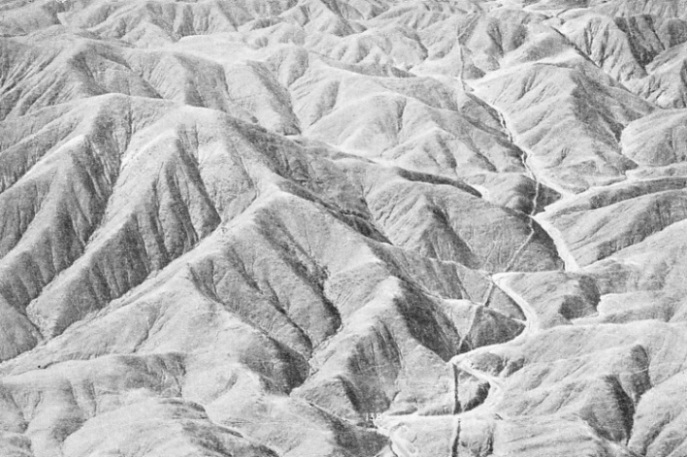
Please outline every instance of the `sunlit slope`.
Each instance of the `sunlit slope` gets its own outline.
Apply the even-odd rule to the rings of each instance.
[[[685,320],[687,140],[685,133],[687,6],[683,1],[473,0],[267,0],[206,1],[10,0],[0,10],[0,455],[25,457],[132,456],[507,456],[681,457],[685,452]]]

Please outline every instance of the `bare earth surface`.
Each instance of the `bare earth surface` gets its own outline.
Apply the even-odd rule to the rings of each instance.
[[[687,0],[3,0],[0,4],[0,457],[686,457],[687,445]]]

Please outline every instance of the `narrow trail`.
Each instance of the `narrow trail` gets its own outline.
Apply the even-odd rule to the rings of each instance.
[[[562,234],[550,221],[547,217],[547,212],[545,211],[534,216],[533,217],[544,231],[547,233],[555,245],[558,255],[564,263],[564,270],[572,272],[581,269]]]
[[[499,122],[503,131],[507,134],[509,142],[517,147],[521,152],[519,157],[528,177],[535,183],[535,191],[531,201],[531,206],[528,215],[528,236],[511,256],[504,268],[504,272],[510,271],[514,266],[526,248],[530,244],[536,232],[534,215],[535,217],[541,192],[541,184],[537,176],[529,164],[529,153],[516,142],[514,137],[503,114],[499,109],[488,103],[476,94],[472,88],[469,89],[471,93],[494,111],[499,118]],[[482,302],[483,306],[487,306],[495,287],[493,280],[488,289]]]
[[[502,343],[497,343],[480,347],[471,351],[459,354],[454,357],[448,362],[460,368],[470,367],[473,372],[476,371],[469,365],[463,365],[465,359],[481,353],[491,352],[496,349],[507,345],[512,346],[521,344],[530,337],[540,331],[540,323],[538,315],[531,305],[520,295],[512,289],[508,282],[509,278],[519,274],[516,272],[509,272],[507,273],[498,273],[493,275],[492,279],[499,289],[506,293],[521,310],[526,319],[524,321],[525,327],[521,333],[513,339]],[[483,374],[485,380],[495,379],[487,374]]]
[[[507,136],[509,142],[517,148],[521,153],[519,157],[525,171],[525,175],[535,183],[535,189],[531,201],[529,212],[526,214],[528,218],[528,236],[512,255],[505,267],[503,272],[510,272],[522,254],[535,236],[536,232],[535,223],[539,225],[549,235],[555,246],[559,257],[564,263],[565,269],[575,270],[579,268],[561,233],[538,212],[540,198],[543,186],[553,189],[561,195],[563,199],[571,198],[576,195],[548,179],[543,174],[532,162],[533,152],[529,149],[515,132],[510,121],[501,109],[488,102],[482,97],[465,81],[462,69],[459,79],[464,90],[480,101],[496,114],[502,130]],[[483,305],[487,305],[495,289],[493,281],[482,300]]]
[[[526,300],[509,287],[507,280],[509,274],[524,251],[536,235],[536,223],[547,233],[555,245],[558,257],[564,262],[564,270],[569,271],[580,269],[560,232],[538,212],[540,195],[544,185],[557,191],[565,197],[571,197],[575,195],[548,183],[543,183],[541,174],[531,163],[532,152],[528,149],[514,132],[505,114],[497,107],[487,102],[462,80],[463,87],[469,87],[469,92],[497,114],[502,129],[508,137],[509,142],[521,151],[520,159],[526,174],[535,184],[535,189],[527,215],[529,235],[514,252],[502,272],[492,275],[492,281],[482,304],[487,305],[494,290],[497,286],[517,304],[525,318],[525,329],[514,339],[504,343],[479,348],[480,351],[492,349],[496,346],[518,344],[540,328],[537,314]],[[460,365],[463,356],[474,353],[478,350],[473,350],[454,357],[451,363]],[[494,381],[496,379],[486,374],[482,374],[482,379]]]
[[[459,367],[461,370],[478,379],[489,384],[490,388],[489,394],[490,398],[499,397],[503,389],[503,381],[497,377],[475,369],[471,365],[468,361],[460,360],[455,366]]]
[[[455,356],[449,362],[455,373],[459,370],[469,374],[477,379],[489,384],[490,388],[485,404],[488,400],[492,405],[497,405],[504,393],[504,380],[498,377],[477,369],[473,367],[467,358],[482,353],[487,353],[502,347],[519,345],[540,331],[540,323],[537,313],[525,299],[510,287],[509,278],[517,274],[516,272],[494,274],[491,279],[495,285],[512,299],[519,307],[525,317],[525,327],[521,333],[513,339],[506,342],[484,346]],[[454,416],[457,422],[453,429],[453,433],[450,446],[449,457],[458,457],[457,451],[460,438],[460,411],[455,412],[458,405],[457,391],[458,387],[456,374],[454,390]]]
[[[539,317],[531,305],[509,285],[509,279],[519,273],[511,271],[535,236],[537,224],[547,233],[553,242],[558,256],[563,262],[565,271],[577,271],[579,266],[560,231],[547,219],[546,210],[538,213],[540,196],[544,185],[560,194],[563,201],[576,195],[548,179],[532,162],[534,155],[514,131],[507,117],[500,109],[484,100],[465,80],[461,69],[459,80],[464,92],[476,98],[496,114],[503,131],[508,137],[509,142],[521,151],[520,158],[526,176],[534,182],[535,187],[527,217],[529,234],[513,253],[504,267],[503,272],[493,274],[490,285],[481,301],[486,307],[497,287],[509,297],[519,308],[524,318],[524,329],[518,336],[508,341],[480,347],[454,356],[449,362],[454,377],[453,400],[454,404],[452,414],[456,421],[450,441],[448,457],[458,457],[461,429],[461,411],[458,395],[459,372],[462,371],[490,385],[490,390],[486,401],[496,406],[505,392],[504,379],[479,370],[472,366],[468,358],[478,354],[490,352],[506,346],[512,347],[520,345],[541,331]],[[417,455],[417,448],[403,435],[403,419],[418,416],[414,413],[409,415],[383,418],[375,422],[378,430],[389,438],[389,446],[393,455],[400,457],[412,457]],[[474,313],[469,328],[475,325]],[[461,61],[465,58],[461,47]],[[460,348],[469,332],[468,331],[461,342]],[[389,422],[396,422],[392,427]]]
[[[517,337],[506,342],[481,347],[453,357],[450,362],[454,371],[461,370],[476,378],[489,384],[490,388],[486,402],[497,405],[504,393],[504,381],[498,377],[474,368],[466,358],[481,353],[489,352],[502,347],[520,345],[540,331],[540,323],[537,313],[525,299],[511,288],[508,279],[515,274],[510,272],[526,248],[535,236],[537,223],[547,233],[553,242],[559,258],[563,261],[565,271],[574,271],[580,268],[561,233],[541,213],[537,215],[542,187],[544,185],[558,192],[565,199],[574,197],[574,194],[543,177],[531,162],[532,152],[516,135],[505,115],[501,110],[483,99],[465,81],[461,70],[460,82],[464,90],[477,98],[497,114],[501,127],[508,137],[509,142],[521,152],[520,159],[526,174],[535,184],[535,189],[528,215],[528,236],[512,255],[505,267],[503,272],[492,275],[492,282],[482,302],[486,307],[496,286],[505,293],[520,309],[525,319],[525,328]],[[451,443],[449,457],[455,457],[460,433],[460,419],[457,420]],[[455,393],[454,411],[459,410],[458,397]],[[455,376],[454,392],[458,391],[458,376]],[[475,324],[473,317],[470,328]]]
[[[382,417],[375,419],[374,423],[376,428],[379,433],[387,437],[389,450],[394,457],[415,457],[419,455],[419,451],[414,444],[412,439],[408,439],[408,427],[402,421],[404,416],[397,416],[393,417]],[[395,419],[397,423],[389,423]]]

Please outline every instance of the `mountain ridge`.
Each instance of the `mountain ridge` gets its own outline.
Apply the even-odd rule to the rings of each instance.
[[[687,193],[684,60],[687,37],[687,5],[684,1],[430,0],[149,0],[14,0],[0,5],[0,455],[9,457],[164,456],[327,456],[334,457],[507,456],[680,457],[685,453],[684,351]]]

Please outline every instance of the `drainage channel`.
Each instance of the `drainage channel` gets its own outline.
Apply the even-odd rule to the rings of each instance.
[[[456,422],[450,442],[449,457],[457,457],[460,439],[460,407],[458,399],[458,371],[462,370],[475,377],[490,384],[490,396],[494,397],[503,394],[503,382],[496,377],[478,370],[471,366],[465,359],[468,355],[472,356],[476,353],[490,351],[502,346],[520,344],[540,331],[538,316],[532,306],[520,295],[511,288],[508,282],[509,275],[518,274],[510,271],[535,236],[537,224],[546,232],[553,242],[559,258],[563,261],[565,271],[577,271],[579,266],[560,231],[545,217],[544,212],[537,214],[538,204],[543,185],[558,192],[564,198],[575,195],[542,176],[531,162],[534,155],[519,139],[513,132],[506,117],[502,111],[477,95],[472,87],[466,83],[461,72],[459,80],[465,92],[477,98],[497,114],[502,128],[511,143],[521,152],[520,159],[526,174],[535,184],[535,190],[531,202],[531,208],[527,214],[529,234],[519,247],[514,251],[502,272],[494,274],[482,302],[486,307],[496,287],[505,293],[520,309],[525,319],[525,327],[519,335],[510,341],[481,347],[458,355],[452,358],[449,363],[454,374],[454,403],[453,412]],[[417,451],[413,445],[405,440],[400,432],[404,426],[399,427],[399,423],[392,427],[378,422],[376,427],[389,438],[389,447],[394,457],[416,457]],[[474,325],[474,314],[469,329]]]

